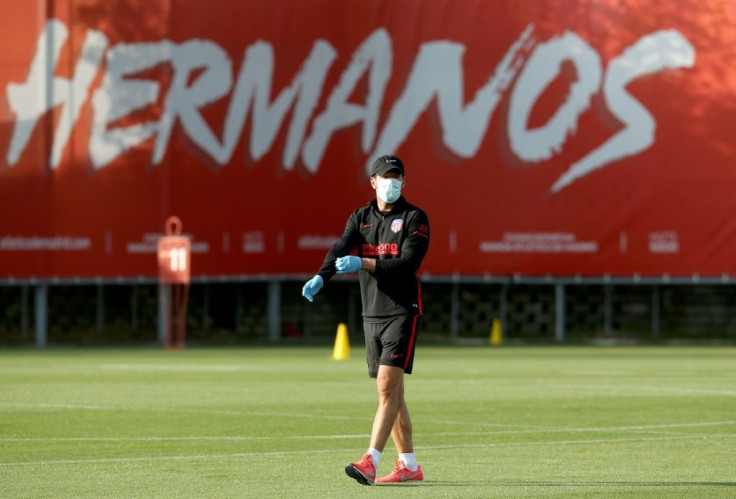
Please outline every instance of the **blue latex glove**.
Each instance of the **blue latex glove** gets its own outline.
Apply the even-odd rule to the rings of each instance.
[[[362,259],[356,256],[345,256],[336,259],[335,266],[338,274],[352,273],[357,272],[362,269]]]
[[[323,286],[323,280],[321,276],[316,275],[307,282],[304,286],[302,290],[302,295],[311,302],[315,301],[314,300],[314,296],[320,291]]]

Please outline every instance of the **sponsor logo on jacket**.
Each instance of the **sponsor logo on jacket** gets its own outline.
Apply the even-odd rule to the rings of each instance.
[[[361,254],[364,256],[399,255],[399,245],[396,243],[380,243],[377,245],[370,244],[365,242],[362,246]]]

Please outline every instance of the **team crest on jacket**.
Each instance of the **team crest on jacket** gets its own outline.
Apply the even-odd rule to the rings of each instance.
[[[391,224],[390,229],[395,233],[397,233],[401,231],[403,227],[403,219],[395,219]]]

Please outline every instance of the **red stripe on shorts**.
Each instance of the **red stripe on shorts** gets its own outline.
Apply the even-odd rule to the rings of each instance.
[[[415,339],[417,327],[417,324],[419,316],[418,315],[414,315],[412,326],[412,331],[409,346],[406,355],[405,361],[404,370],[407,368],[411,358],[411,354],[413,347]]]

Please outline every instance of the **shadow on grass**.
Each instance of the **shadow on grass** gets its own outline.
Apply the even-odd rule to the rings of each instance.
[[[512,486],[525,487],[584,487],[588,486],[601,487],[736,487],[736,482],[644,482],[622,481],[601,481],[579,482],[500,482],[496,483],[451,481],[426,481],[422,483],[412,484],[410,486],[435,486],[439,487],[448,486],[489,486],[487,485],[502,487]],[[396,483],[394,484],[380,484],[381,487],[390,486],[406,486],[409,484],[403,483]]]

